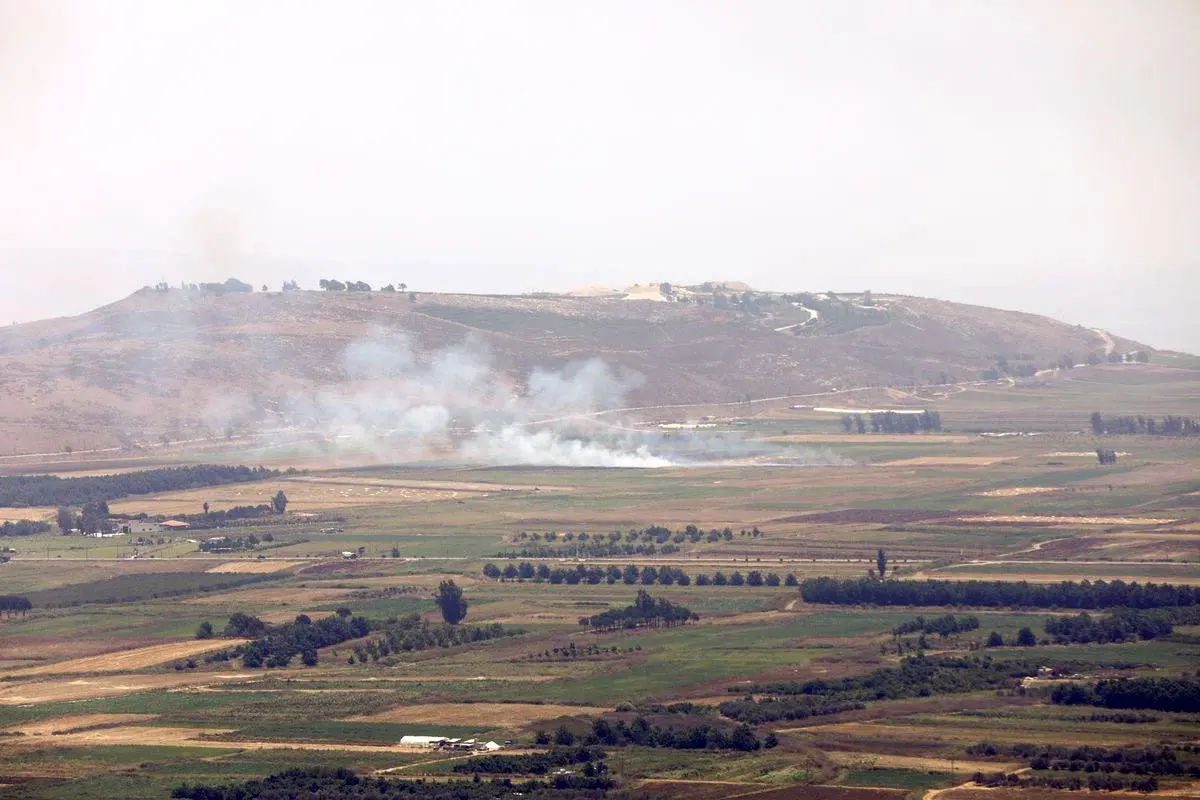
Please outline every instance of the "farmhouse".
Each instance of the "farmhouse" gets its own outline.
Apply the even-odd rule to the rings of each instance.
[[[163,527],[161,523],[149,520],[128,520],[119,522],[119,529],[122,533],[129,534],[139,534],[160,533]]]
[[[173,530],[180,530],[189,528],[190,524],[184,521],[178,520],[168,520],[161,523],[162,528]]]

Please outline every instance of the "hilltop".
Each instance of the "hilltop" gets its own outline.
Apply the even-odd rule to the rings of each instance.
[[[0,454],[81,449],[203,437],[305,420],[280,417],[292,397],[311,397],[327,388],[389,378],[389,351],[406,337],[418,365],[448,347],[487,353],[488,366],[512,392],[523,392],[534,368],[557,369],[579,359],[601,358],[621,377],[623,389],[610,400],[632,406],[716,402],[816,393],[863,386],[916,387],[1008,376],[1026,378],[1054,364],[1111,360],[1147,348],[1135,342],[1032,314],[898,295],[767,294],[725,284],[682,287],[646,285],[636,288],[659,302],[629,294],[503,296],[366,291],[232,292],[149,288],[80,316],[16,325],[0,330]]]

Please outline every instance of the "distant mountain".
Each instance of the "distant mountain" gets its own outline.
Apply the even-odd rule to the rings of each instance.
[[[424,379],[439,381],[438,391],[477,391],[480,377],[453,376],[457,354],[469,354],[469,370],[489,370],[486,386],[504,388],[489,401],[502,406],[507,393],[541,392],[537,407],[587,411],[608,403],[642,406],[798,395],[862,386],[907,387],[974,380],[995,374],[1027,376],[1054,363],[1106,359],[1146,348],[1138,343],[1031,314],[898,295],[771,294],[735,291],[727,284],[663,288],[656,302],[611,296],[500,296],[351,291],[234,292],[149,288],[83,315],[11,326],[0,332],[0,454],[80,449],[215,436],[267,426],[301,426],[333,413],[323,398],[350,391],[378,393],[369,403],[387,405],[390,390],[405,393],[407,408]],[[552,370],[595,357],[612,367],[611,385],[589,387],[576,406],[570,396],[581,384],[546,385],[545,375],[528,385],[534,369]]]

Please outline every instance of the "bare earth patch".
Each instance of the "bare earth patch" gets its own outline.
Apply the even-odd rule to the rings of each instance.
[[[987,466],[1006,461],[1013,460],[1016,456],[923,456],[893,461],[884,462],[874,466],[892,467],[901,466]]]
[[[262,574],[280,571],[308,563],[304,561],[244,560],[246,561],[232,561],[223,563],[206,570],[207,573],[233,573]]]
[[[1177,521],[1168,518],[1134,517],[1099,517],[1077,516],[1023,515],[994,515],[988,516],[959,517],[956,521],[971,523],[1037,524],[1079,524],[1102,525],[1166,525]]]
[[[149,646],[21,669],[7,673],[6,677],[22,677],[54,674],[120,672],[136,670],[203,653],[235,646],[246,640],[192,640]]]
[[[1030,486],[1028,487],[1012,487],[997,489],[976,493],[976,496],[987,497],[1010,497],[1051,493],[1059,491],[1059,487],[1044,487]]]
[[[606,713],[609,709],[592,706],[583,706],[521,703],[447,703],[443,704],[422,704],[402,706],[374,714],[352,717],[348,721],[411,723],[425,723],[447,725],[483,725],[491,727],[512,727],[557,717]]]
[[[117,714],[96,713],[65,716],[31,722],[11,727],[5,730],[32,736],[51,735],[57,733],[68,733],[103,727],[109,727],[147,721],[156,718],[154,714]]]
[[[1022,765],[1018,763],[994,762],[978,762],[875,753],[830,751],[825,754],[836,764],[864,769],[869,768],[886,768],[905,769],[929,772],[948,772],[952,770],[969,773],[977,771],[992,772],[1000,770],[1009,771],[1019,769]]]

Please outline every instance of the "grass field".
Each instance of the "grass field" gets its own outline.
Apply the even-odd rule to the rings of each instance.
[[[752,683],[840,678],[898,664],[891,630],[919,614],[974,613],[979,630],[925,642],[932,657],[969,654],[995,629],[1009,642],[1026,625],[1039,632],[1050,609],[831,608],[804,604],[793,587],[534,583],[486,579],[481,568],[553,531],[560,549],[567,533],[600,538],[654,525],[732,529],[730,541],[672,542],[679,550],[590,556],[559,550],[521,560],[567,570],[576,564],[676,566],[693,575],[722,572],[863,576],[884,548],[894,575],[1038,581],[1118,579],[1200,584],[1200,442],[1147,437],[1094,438],[1085,429],[1099,390],[1105,412],[1188,413],[1200,382],[1154,381],[1147,371],[1137,384],[1124,372],[1098,389],[1094,375],[1056,376],[1052,396],[1035,387],[981,387],[936,401],[948,432],[917,436],[844,434],[836,417],[764,403],[750,418],[722,423],[742,440],[771,446],[775,460],[801,463],[817,448],[835,453],[841,466],[807,467],[735,463],[655,470],[380,466],[311,472],[263,482],[120,500],[112,510],[172,514],[261,502],[282,487],[296,516],[222,533],[273,534],[271,549],[204,556],[196,542],[217,532],[194,531],[135,548],[132,536],[100,540],[50,534],[0,540],[16,552],[0,569],[4,594],[27,595],[34,609],[0,623],[0,785],[0,798],[165,797],[181,782],[245,780],[297,765],[347,766],[358,771],[444,779],[451,762],[396,746],[405,733],[486,737],[532,747],[536,730],[566,724],[583,733],[593,718],[648,713],[656,724],[733,724],[713,710],[678,716],[645,709],[683,699],[712,708]],[[1014,688],[883,701],[835,715],[757,724],[755,735],[778,734],[778,747],[749,752],[622,747],[608,761],[620,781],[673,797],[915,798],[965,782],[968,769],[1016,766],[1009,759],[971,759],[964,748],[975,742],[1086,743],[1117,747],[1193,739],[1197,715],[1162,712],[1139,724],[1091,719],[1096,708],[1051,706],[1041,691]],[[393,652],[367,663],[347,663],[366,639],[321,648],[316,667],[244,668],[240,661],[204,663],[208,651],[237,644],[218,636],[230,615],[241,611],[277,623],[349,610],[380,622],[414,613],[437,623],[433,594],[442,580],[455,580],[470,603],[466,622],[520,629],[520,635],[464,645]],[[1200,647],[1186,629],[1175,637],[1131,643],[989,649],[988,656],[1073,660],[1090,674],[1175,675],[1197,671]],[[670,629],[589,632],[578,619],[631,603],[639,588],[695,611],[698,623]],[[1099,445],[1122,451],[1117,466],[1099,466],[1091,453]],[[213,623],[218,639],[192,638],[202,621]],[[1037,435],[982,437],[997,430]]]

